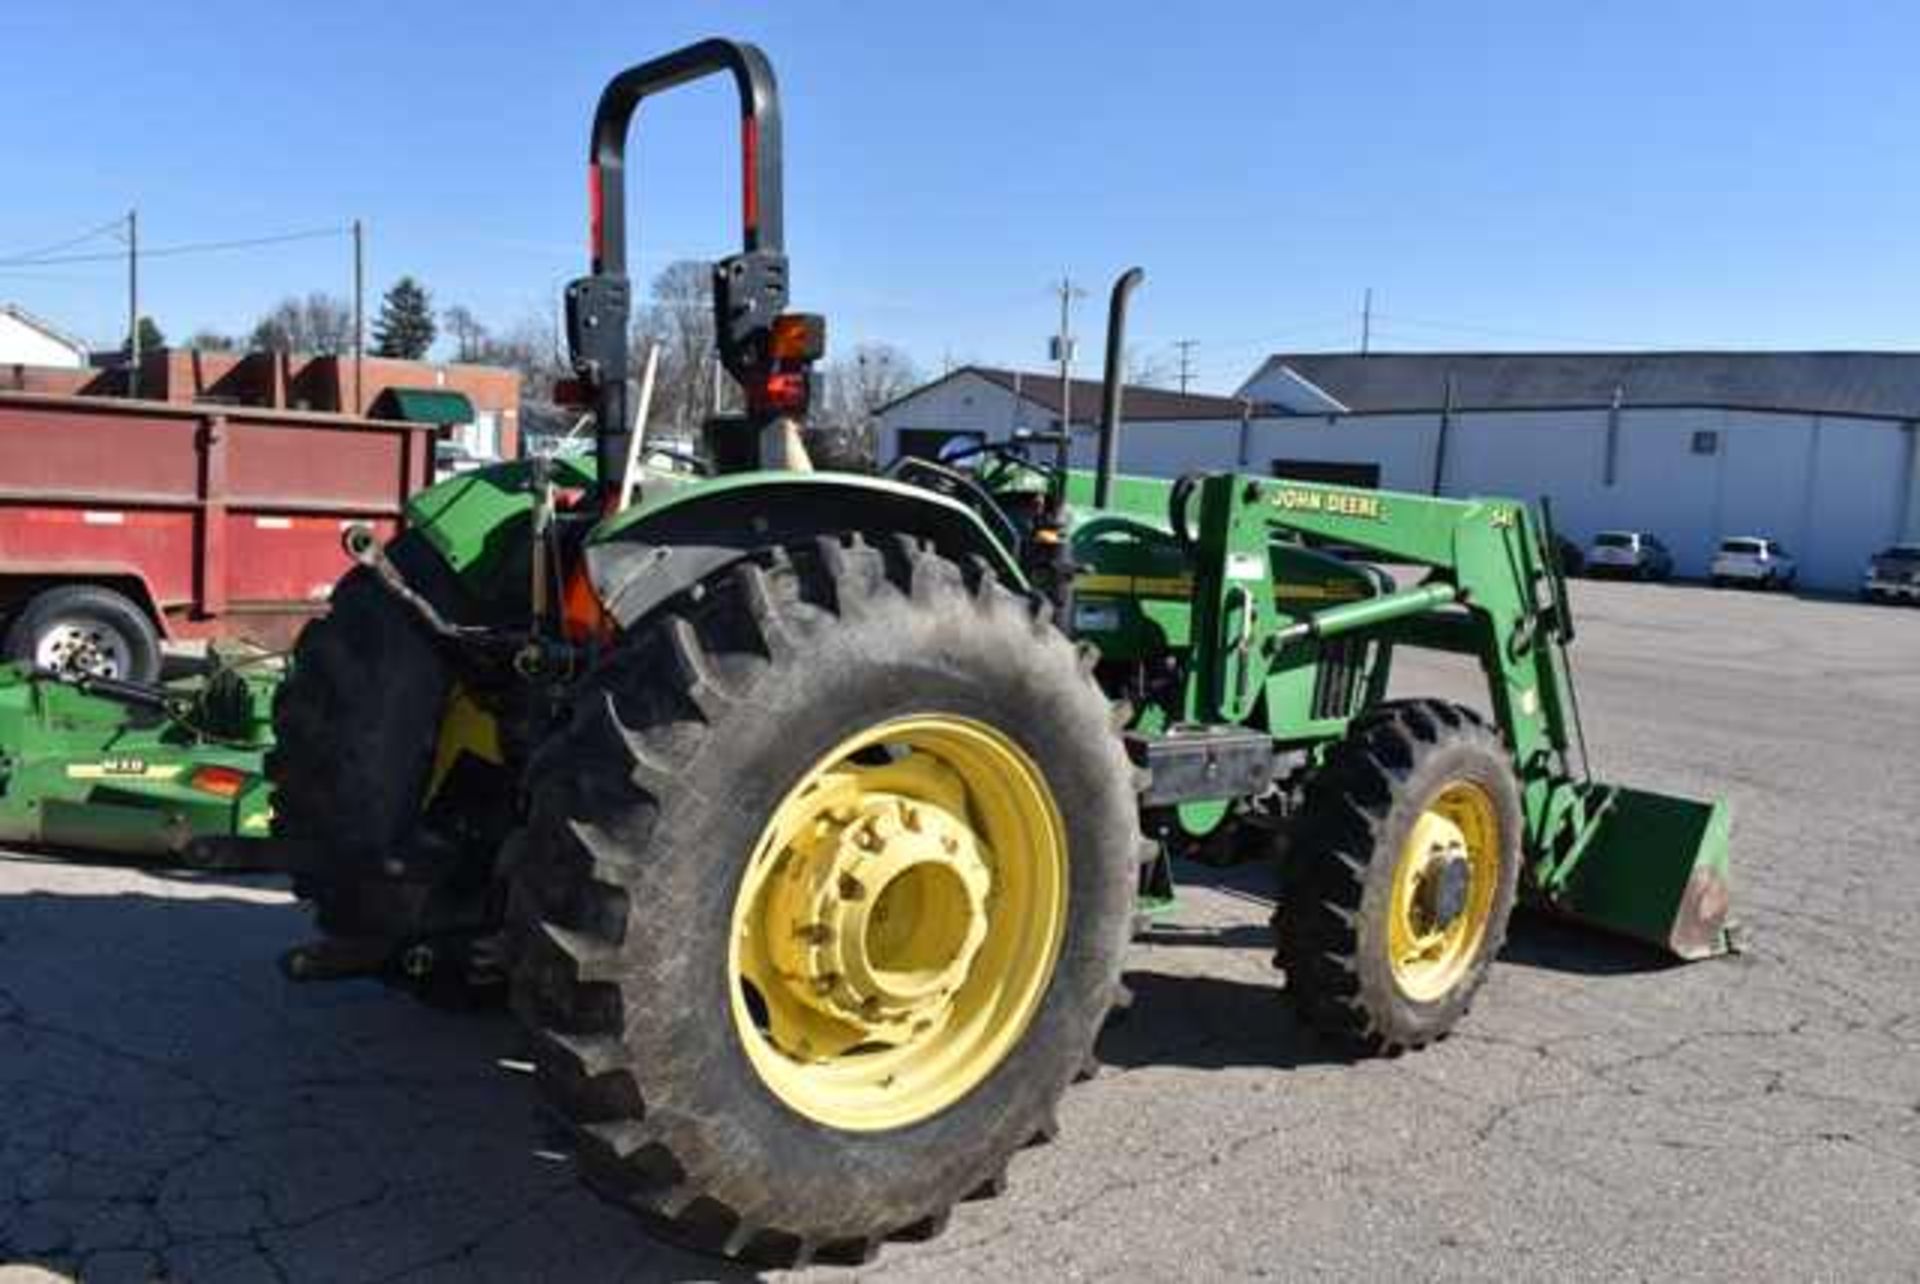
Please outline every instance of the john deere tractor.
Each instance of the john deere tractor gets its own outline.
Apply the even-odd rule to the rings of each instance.
[[[814,471],[806,446],[821,319],[790,312],[782,227],[780,117],[771,67],[753,46],[711,40],[620,73],[601,95],[589,147],[592,271],[567,289],[575,392],[595,432],[593,458],[538,458],[461,476],[419,496],[391,545],[349,532],[357,566],[301,641],[277,703],[275,856],[316,908],[321,938],[286,957],[295,977],[382,974],[440,1000],[507,992],[535,1042],[539,1087],[572,1127],[586,1180],[685,1243],[758,1262],[865,1258],[885,1239],[936,1235],[957,1200],[998,1189],[1014,1152],[1055,1129],[1055,1109],[1121,994],[1122,959],[1138,914],[1171,896],[1170,857],[1274,859],[1281,873],[1277,938],[1287,989],[1312,1024],[1362,1050],[1412,1049],[1448,1032],[1484,978],[1518,894],[1694,956],[1721,949],[1726,897],[1726,809],[1594,783],[1577,761],[1567,602],[1534,513],[1508,500],[1454,501],[1231,475],[1157,482],[1116,476],[1122,405],[1113,367],[1131,274],[1116,293],[1099,468],[1071,470],[1064,436],[1000,443],[965,461],[903,463],[886,476]],[[719,360],[745,393],[745,414],[712,422],[698,459],[638,452],[623,160],[635,111],[655,93],[712,73],[731,76],[741,105],[744,245],[712,275]],[[1412,645],[1473,655],[1489,677],[1486,710],[1386,697],[1391,655]]]

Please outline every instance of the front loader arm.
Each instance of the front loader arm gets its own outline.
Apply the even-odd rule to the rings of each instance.
[[[1234,722],[1247,717],[1267,677],[1305,649],[1346,634],[1358,633],[1477,655],[1488,675],[1494,714],[1512,745],[1524,779],[1540,773],[1540,756],[1563,759],[1574,735],[1570,674],[1553,643],[1562,625],[1538,531],[1526,507],[1506,500],[1454,500],[1230,475],[1206,478],[1199,497],[1196,615],[1197,673],[1204,681],[1194,714]],[[1278,608],[1267,571],[1269,543],[1288,536],[1314,538],[1359,550],[1375,560],[1428,568],[1422,584],[1385,595],[1289,617]]]
[[[1529,888],[1539,899],[1565,912],[1694,958],[1726,949],[1728,815],[1725,803],[1705,803],[1595,782],[1573,769],[1571,750],[1580,740],[1577,701],[1565,646],[1572,633],[1566,598],[1540,525],[1527,507],[1509,500],[1458,500],[1239,476],[1216,476],[1202,483],[1198,511],[1193,665],[1189,685],[1189,717],[1243,722],[1261,706],[1275,739],[1305,743],[1343,734],[1345,718],[1301,704],[1299,676],[1323,661],[1326,646],[1344,637],[1472,654],[1487,677],[1492,715],[1510,751],[1522,791]],[[1302,537],[1349,547],[1376,561],[1427,568],[1421,582],[1375,597],[1289,614],[1278,606],[1267,554],[1273,540]]]

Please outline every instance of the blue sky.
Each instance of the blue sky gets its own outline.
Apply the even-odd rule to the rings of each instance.
[[[725,4],[337,0],[323,6],[198,0],[193,4],[0,5],[0,120],[6,121],[0,260],[71,238],[137,205],[144,244],[158,247],[368,222],[372,288],[408,271],[497,327],[548,312],[556,285],[584,268],[584,140],[593,98],[612,71],[707,33],[754,38],[774,57],[786,104],[788,234],[798,305],[828,313],[835,345],[892,340],[935,371],[946,358],[1040,365],[1056,311],[1048,286],[1064,269],[1091,288],[1077,315],[1089,358],[1098,350],[1105,282],[1132,261],[1149,271],[1134,308],[1137,347],[1160,356],[1191,337],[1202,387],[1229,391],[1267,351],[1353,348],[1363,289],[1375,290],[1375,348],[1913,347],[1920,296],[1918,7],[1903,5],[1443,3]],[[638,147],[636,240],[644,269],[732,248],[737,181],[730,91],[715,81],[650,105]],[[150,260],[142,272],[146,307],[176,339],[200,325],[239,331],[284,294],[349,286],[345,238]],[[110,262],[0,266],[0,294],[97,341],[119,338],[124,269]],[[105,237],[64,252],[112,252]]]

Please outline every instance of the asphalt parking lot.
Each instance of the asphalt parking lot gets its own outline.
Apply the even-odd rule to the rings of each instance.
[[[1746,945],[1739,957],[1680,967],[1549,924],[1523,923],[1469,1021],[1445,1045],[1393,1061],[1346,1064],[1294,1022],[1268,961],[1263,880],[1256,871],[1209,879],[1132,959],[1135,1011],[1103,1040],[1107,1070],[1069,1095],[1061,1140],[1019,1159],[1004,1198],[962,1206],[943,1239],[889,1247],[872,1271],[889,1279],[1024,1278],[1911,1278],[1920,1254],[1920,864],[1920,611],[1680,587],[1580,583],[1578,673],[1597,773],[1627,783],[1734,800],[1735,903]],[[532,1104],[508,1019],[429,1012],[372,984],[289,986],[272,961],[306,929],[302,914],[273,880],[201,878],[19,857],[0,859],[0,1262],[35,1262],[89,1280],[654,1280],[729,1277],[714,1263],[673,1253],[579,1188]],[[1403,687],[1466,698],[1473,675],[1407,663]]]

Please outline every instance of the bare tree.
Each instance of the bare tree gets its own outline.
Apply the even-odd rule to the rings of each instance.
[[[530,314],[498,334],[480,333],[469,359],[478,363],[510,368],[521,374],[523,399],[550,401],[555,381],[569,376],[567,359],[550,323],[538,315]]]
[[[455,347],[455,360],[464,363],[477,361],[488,340],[488,330],[464,305],[453,305],[442,311],[442,322],[445,332],[454,339]]]
[[[848,364],[859,405],[866,417],[871,418],[884,406],[900,397],[923,382],[923,377],[908,354],[896,346],[881,342],[868,342],[856,347]]]
[[[209,352],[224,352],[233,351],[237,346],[236,340],[230,335],[208,328],[201,328],[190,335],[185,343],[185,348]]]
[[[900,397],[924,380],[920,372],[904,349],[882,342],[870,342],[857,345],[848,356],[828,363],[823,373],[823,391],[816,408],[819,419],[841,425],[864,423],[873,419],[881,407]]]
[[[250,335],[249,344],[253,349],[337,355],[351,350],[353,337],[353,309],[346,300],[323,292],[312,292],[303,299],[289,296],[257,322]]]
[[[1128,386],[1151,387],[1164,387],[1174,380],[1175,375],[1174,364],[1164,352],[1144,351],[1128,344],[1125,352],[1124,369],[1124,381]]]
[[[828,363],[822,371],[806,444],[817,465],[837,469],[871,469],[877,461],[877,417],[880,409],[922,382],[922,376],[906,351],[887,343],[870,342],[857,345],[847,356]]]
[[[637,310],[634,320],[634,349],[636,373],[648,343],[659,342],[661,351],[654,389],[650,421],[683,440],[695,437],[706,420],[717,411],[716,386],[724,399],[730,379],[716,374],[717,358],[712,300],[712,269],[708,263],[688,260],[672,263],[652,280],[649,304]]]

